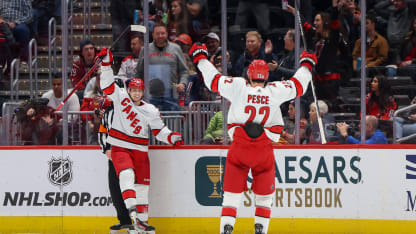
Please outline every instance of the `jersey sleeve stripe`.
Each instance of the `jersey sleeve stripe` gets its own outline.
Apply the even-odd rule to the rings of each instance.
[[[117,130],[113,128],[111,130],[110,128],[109,134],[111,137],[124,141],[131,143],[142,145],[146,145],[147,146],[149,142],[149,140],[144,138],[133,137],[125,134],[124,133]]]
[[[219,74],[215,75],[215,76],[211,83],[211,90],[214,92],[218,93],[218,85],[219,79],[221,76],[221,74]]]
[[[115,86],[114,81],[112,84],[107,87],[108,88],[103,89],[103,92],[108,95],[109,95],[113,94],[115,89]]]
[[[265,129],[266,129],[273,133],[280,134],[281,134],[281,133],[284,128],[284,126],[278,125],[274,125],[276,126],[269,127],[265,127]]]
[[[303,95],[303,88],[301,84],[298,79],[297,79],[294,77],[290,78],[290,80],[294,82],[296,89],[297,94],[296,97],[299,97]]]
[[[154,136],[158,135],[161,130],[162,129],[154,129],[153,131],[152,129],[152,133]]]

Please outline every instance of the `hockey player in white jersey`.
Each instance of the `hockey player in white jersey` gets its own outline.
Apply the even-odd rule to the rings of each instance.
[[[130,228],[133,232],[138,231],[148,233],[154,233],[156,229],[148,224],[148,197],[150,181],[150,170],[148,154],[149,130],[151,129],[154,136],[159,140],[176,146],[184,144],[181,134],[170,130],[165,126],[156,107],[142,100],[144,92],[144,84],[142,79],[134,78],[129,82],[127,89],[120,88],[115,84],[113,72],[111,67],[112,57],[111,51],[103,48],[97,56],[104,57],[101,66],[101,75],[100,84],[105,94],[112,99],[114,107],[113,121],[108,134],[107,142],[112,145],[111,153],[111,157],[119,179],[123,198],[130,215],[134,223]]]
[[[241,77],[232,77],[222,76],[207,59],[206,45],[194,44],[189,53],[193,61],[202,74],[206,86],[231,102],[229,109],[227,122],[228,126],[228,133],[232,141],[227,157],[223,185],[224,193],[220,225],[220,234],[232,234],[237,214],[237,209],[241,202],[243,194],[247,189],[246,179],[250,169],[253,177],[252,189],[255,194],[255,234],[267,233],[271,211],[272,200],[275,190],[275,171],[272,141],[277,142],[283,129],[283,122],[280,105],[285,102],[300,96],[306,91],[312,76],[311,72],[316,63],[316,56],[304,51],[301,56],[300,67],[292,78],[286,81],[267,82],[269,70],[265,60],[255,60],[249,65],[248,72],[249,81]]]

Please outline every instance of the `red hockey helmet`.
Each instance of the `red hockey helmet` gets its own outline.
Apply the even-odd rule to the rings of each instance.
[[[251,80],[261,80],[265,81],[268,79],[269,73],[269,69],[267,64],[264,60],[258,59],[252,61],[248,68],[248,78]]]
[[[145,88],[143,80],[139,78],[132,78],[128,84],[128,88],[136,88],[144,90]]]

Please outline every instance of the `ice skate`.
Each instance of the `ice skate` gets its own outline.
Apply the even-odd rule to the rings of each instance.
[[[231,224],[226,224],[224,227],[224,231],[220,234],[232,234],[233,230],[233,226],[229,225]]]
[[[264,234],[263,229],[263,225],[258,223],[256,223],[255,226],[255,234]]]
[[[152,226],[148,225],[148,224],[137,219],[137,223],[135,222],[134,224],[130,225],[129,230],[129,234],[155,234],[155,228]]]
[[[116,224],[110,227],[110,234],[123,233],[127,233],[127,232],[129,229],[130,224],[123,224],[117,223],[119,224]],[[123,232],[120,230],[124,230]]]

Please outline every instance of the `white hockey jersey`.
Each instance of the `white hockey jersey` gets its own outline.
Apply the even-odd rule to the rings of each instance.
[[[136,70],[138,62],[137,59],[130,55],[123,59],[118,73],[119,78],[125,81],[126,80],[132,78],[134,78],[136,75]]]
[[[231,102],[229,109],[227,121],[228,125],[228,133],[232,140],[235,127],[244,125],[247,121],[261,124],[264,128],[266,134],[272,141],[277,142],[279,139],[284,126],[280,105],[285,102],[302,95],[307,88],[312,76],[308,68],[304,67],[300,67],[295,74],[290,80],[270,82],[264,87],[252,87],[243,77],[234,77],[222,76],[208,60],[201,60],[198,64],[198,68],[202,73],[206,86],[213,91],[218,93]]]
[[[110,66],[102,66],[101,69],[102,73],[101,74],[100,85],[105,93],[113,100],[114,110],[113,120],[108,135],[107,142],[112,145],[130,149],[134,149],[148,152],[149,134],[149,128],[151,129],[154,136],[160,141],[172,144],[170,138],[172,132],[164,124],[161,118],[160,113],[156,107],[151,104],[142,101],[139,106],[135,105],[128,94],[126,89],[117,86],[114,81],[113,71]]]

